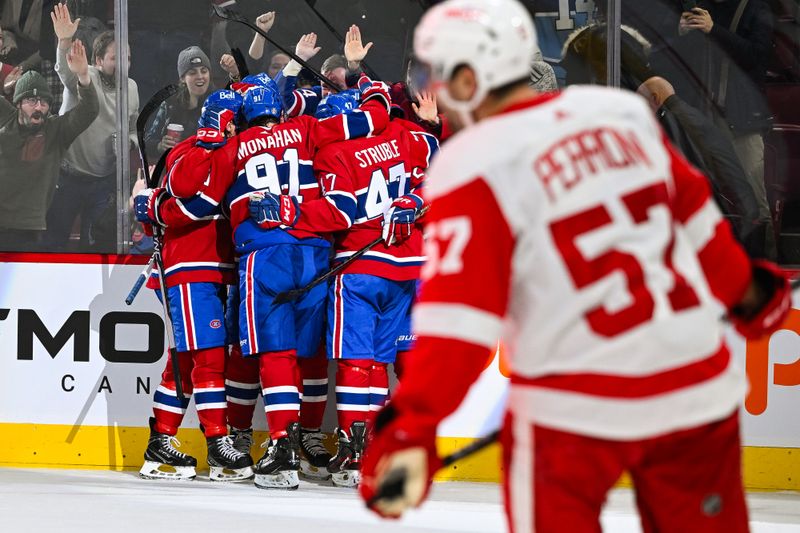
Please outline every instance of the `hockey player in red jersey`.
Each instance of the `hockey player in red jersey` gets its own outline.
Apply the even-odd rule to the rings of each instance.
[[[219,91],[209,96],[204,105],[197,134],[180,143],[168,155],[163,187],[143,190],[135,199],[136,218],[146,224],[158,224],[164,228],[163,258],[170,316],[174,331],[185,401],[181,402],[177,395],[171,364],[167,363],[154,399],[150,438],[140,475],[149,478],[194,478],[196,460],[176,450],[171,443],[184,416],[190,396],[194,395],[198,414],[208,445],[208,460],[211,480],[232,481],[252,478],[252,459],[234,448],[227,431],[225,384],[224,374],[227,340],[225,309],[228,288],[236,279],[230,224],[220,211],[220,204],[231,178],[219,174],[218,169],[229,169],[236,154],[237,143],[230,139],[235,133],[234,119],[241,104],[241,97],[233,91]],[[157,273],[147,283],[161,299]]]
[[[338,452],[328,465],[334,485],[353,487],[359,482],[361,460],[366,438],[368,415],[383,406],[388,395],[387,365],[395,361],[397,338],[415,292],[416,281],[423,261],[421,232],[413,230],[417,215],[424,203],[420,193],[426,167],[439,146],[436,138],[413,125],[394,119],[380,135],[332,144],[321,150],[314,159],[314,167],[323,191],[323,199],[300,204],[292,214],[276,212],[266,218],[273,224],[315,233],[334,232],[335,261],[342,261],[383,234],[386,243],[367,252],[337,277],[329,289],[327,346],[329,357],[337,361],[336,390],[338,418]],[[323,116],[349,113],[346,96],[331,95],[320,103],[316,114]],[[290,199],[271,194],[274,205],[285,205]]]
[[[363,83],[363,103],[361,109],[349,115],[320,121],[306,115],[281,123],[282,109],[280,95],[268,88],[251,88],[244,97],[243,112],[250,128],[240,136],[235,171],[236,181],[225,197],[230,210],[236,251],[239,255],[240,345],[244,356],[258,356],[262,391],[271,439],[268,450],[255,467],[255,484],[261,488],[298,488],[298,470],[300,386],[297,358],[308,358],[316,354],[321,340],[324,317],[325,286],[320,286],[296,302],[274,305],[272,300],[281,291],[302,287],[328,268],[330,243],[315,233],[279,227],[266,223],[263,213],[272,208],[295,212],[299,203],[319,198],[320,191],[310,163],[319,148],[332,142],[373,134],[383,130],[388,122],[389,97],[385,86],[371,83],[365,76]],[[272,206],[262,200],[264,191],[287,195],[285,204]]]
[[[395,517],[424,500],[438,463],[434,442],[438,423],[458,406],[502,336],[512,373],[502,440],[505,509],[511,532],[599,532],[599,517],[605,497],[624,470],[631,474],[644,531],[744,532],[749,528],[741,481],[738,408],[744,393],[744,379],[731,363],[720,316],[725,310],[736,328],[750,339],[777,329],[791,306],[786,275],[772,264],[748,259],[715,205],[707,181],[669,145],[646,105],[637,95],[599,87],[571,87],[557,94],[539,95],[527,86],[528,69],[537,47],[534,26],[526,9],[516,0],[448,0],[430,9],[415,29],[415,55],[430,67],[442,104],[462,116],[462,123],[478,122],[450,139],[430,169],[426,197],[434,206],[426,218],[426,262],[421,295],[413,314],[418,341],[392,402],[377,415],[372,439],[364,460],[361,495],[376,512]]]

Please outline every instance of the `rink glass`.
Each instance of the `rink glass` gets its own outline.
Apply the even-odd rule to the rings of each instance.
[[[678,109],[673,101],[658,111],[660,120],[670,125],[673,134],[685,137],[686,106],[712,123],[737,155],[733,173],[710,176],[717,201],[751,254],[776,258],[785,265],[800,264],[800,186],[796,185],[800,172],[800,64],[798,60],[800,0],[749,0],[733,37],[727,37],[739,0],[696,2],[701,9],[708,9],[716,27],[708,35],[701,29],[681,28],[681,0],[597,0],[525,0],[535,19],[543,60],[531,66],[531,78],[543,91],[579,83],[606,84],[633,91],[653,75],[667,80],[684,106]],[[222,53],[238,47],[246,57],[254,34],[242,25],[224,22],[211,16],[211,0],[132,1],[116,0],[112,3],[70,2],[73,17],[91,21],[87,34],[105,25],[115,30],[118,58],[126,41],[130,44],[131,65],[117,64],[117,80],[122,80],[125,67],[138,86],[139,109],[164,85],[178,82],[177,57],[187,46],[199,45],[211,62],[211,89],[224,87],[229,80],[218,64]],[[310,63],[318,68],[329,55],[342,52],[341,41],[328,25],[343,35],[351,23],[359,24],[364,41],[376,43],[365,61],[374,73],[388,82],[405,80],[414,27],[425,9],[435,2],[423,0],[320,0],[316,2],[240,0],[233,7],[251,21],[266,10],[278,12],[269,36],[292,51],[301,33],[317,32],[322,50]],[[129,95],[125,84],[116,83],[117,131],[106,143],[116,171],[106,177],[114,182],[105,201],[96,199],[94,211],[106,210],[94,227],[86,221],[98,217],[77,199],[72,199],[76,211],[64,241],[50,239],[45,232],[30,237],[36,241],[32,246],[21,245],[0,227],[0,251],[38,250],[47,252],[148,253],[148,243],[127,208],[140,169],[138,153],[127,141]],[[277,60],[276,49],[267,43],[260,60],[246,59],[251,72],[266,71]],[[169,123],[192,115],[178,95],[170,104]],[[146,148],[151,166],[158,160],[160,136],[151,132]],[[50,35],[42,37],[43,57],[54,57]],[[580,53],[570,53],[569,36],[587,25],[596,25],[572,37]],[[684,139],[685,148],[701,154],[706,147]],[[87,188],[85,196],[100,195],[103,187]],[[727,85],[721,82],[723,65],[727,72]],[[52,61],[41,66],[52,74]],[[0,180],[10,170],[0,167]]]

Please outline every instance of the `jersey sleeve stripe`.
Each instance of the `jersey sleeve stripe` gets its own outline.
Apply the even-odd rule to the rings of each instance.
[[[709,198],[702,207],[691,216],[684,225],[687,235],[695,251],[702,250],[705,246],[716,234],[718,225],[723,220],[713,200]]]
[[[416,305],[413,315],[414,333],[420,336],[454,339],[489,348],[495,348],[502,332],[503,324],[501,317],[477,308],[461,304],[435,303],[420,302]]]
[[[356,208],[355,200],[342,196],[334,196],[331,194],[325,196],[325,199],[335,207],[337,212],[345,219],[348,227],[353,226],[353,218]]]

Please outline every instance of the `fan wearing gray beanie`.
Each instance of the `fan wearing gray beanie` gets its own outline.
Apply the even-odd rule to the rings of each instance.
[[[189,46],[179,53],[177,63],[177,71],[180,87],[179,92],[163,104],[155,114],[154,118],[145,135],[145,142],[149,156],[155,160],[162,153],[184,139],[194,134],[205,98],[212,92],[211,79],[211,63],[206,53],[199,46]],[[167,131],[169,124],[174,124],[170,132]]]

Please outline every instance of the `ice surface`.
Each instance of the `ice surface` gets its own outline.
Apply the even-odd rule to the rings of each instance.
[[[0,469],[0,530],[10,532],[137,532],[198,533],[208,531],[268,531],[274,533],[357,533],[377,531],[487,533],[506,531],[498,485],[471,483],[440,483],[435,486],[431,500],[421,509],[411,513],[401,521],[381,521],[365,510],[355,491],[302,482],[298,492],[260,491],[249,484],[216,484],[202,478],[188,482],[153,481],[141,480],[135,472],[31,469]],[[777,533],[800,532],[800,494],[762,493],[748,496],[754,533]],[[640,531],[630,490],[615,490],[611,496],[602,517],[604,532],[625,533]]]

